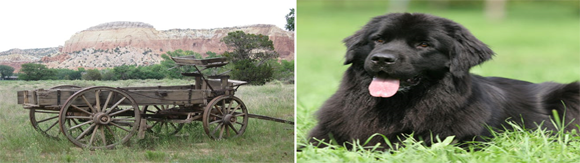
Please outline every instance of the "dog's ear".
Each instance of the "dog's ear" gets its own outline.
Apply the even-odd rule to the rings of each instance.
[[[344,43],[347,48],[347,51],[345,56],[345,60],[344,64],[346,65],[350,64],[354,61],[357,51],[358,48],[364,44],[365,44],[366,40],[364,38],[364,29],[361,29],[354,34],[348,37],[343,40]]]
[[[462,76],[469,73],[470,68],[491,59],[494,53],[489,47],[479,40],[469,32],[466,28],[461,25],[456,23],[452,23],[450,35],[455,39],[454,44],[452,51],[452,59],[450,65],[450,71],[453,75],[458,76]]]
[[[369,41],[367,37],[372,33],[378,31],[382,27],[384,22],[388,22],[391,18],[400,16],[401,15],[409,13],[393,13],[374,17],[364,26],[354,34],[348,37],[343,40],[344,43],[347,48],[345,59],[346,59],[344,63],[346,65],[354,63],[357,59],[364,63],[365,57],[357,57],[357,55],[366,56],[372,50],[372,46],[369,45]]]

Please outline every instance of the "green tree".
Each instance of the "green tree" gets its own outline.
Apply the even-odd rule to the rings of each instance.
[[[271,64],[274,69],[274,74],[273,78],[281,81],[289,83],[293,83],[294,81],[294,60],[289,61],[283,60],[279,61],[281,62],[273,61],[269,63]]]
[[[90,70],[86,70],[86,74],[82,75],[82,79],[85,80],[101,80],[102,78],[102,76],[99,70],[97,69],[88,69]]]
[[[159,64],[155,64],[157,65],[144,66],[140,67],[142,73],[140,77],[142,78],[140,79],[162,79],[165,77],[164,72],[164,68]]]
[[[294,31],[295,27],[294,25],[295,19],[294,8],[291,8],[290,11],[290,13],[285,16],[287,23],[285,26],[286,29],[290,31]]]
[[[52,80],[56,79],[56,70],[47,68],[45,65],[32,63],[21,64],[21,69],[18,78],[22,80]]]
[[[217,55],[217,53],[209,51],[206,52],[207,56],[206,59],[209,58],[217,58],[222,56]]]
[[[233,51],[225,52],[223,55],[227,57],[233,63],[233,67],[231,74],[233,79],[243,80],[247,81],[251,84],[260,85],[264,84],[272,79],[273,72],[273,68],[268,62],[272,61],[278,57],[278,54],[274,50],[273,42],[268,37],[263,35],[247,34],[241,31],[229,32],[228,35],[220,40],[225,43],[229,48],[233,48]]]
[[[81,72],[80,69],[76,71],[75,70],[67,69],[54,69],[56,72],[56,77],[57,79],[70,80],[76,80],[81,79],[82,75],[81,75],[84,70],[84,68]]]
[[[278,53],[274,51],[274,46],[272,41],[267,36],[259,34],[258,35],[252,34],[247,34],[242,31],[236,31],[232,32],[229,32],[227,36],[221,39],[221,42],[224,42],[229,48],[233,48],[233,51],[229,52],[225,52],[224,55],[234,63],[241,60],[249,60],[255,62],[259,65],[270,59],[274,59],[278,57]]]
[[[14,68],[10,66],[6,65],[0,65],[0,80],[4,80],[6,78],[4,77],[11,76],[13,74],[14,70]]]
[[[115,74],[113,70],[114,69],[106,69],[101,72],[102,76],[101,80],[106,80],[115,81],[117,80],[115,76]]]
[[[135,67],[134,65],[128,66],[130,65],[123,65],[121,66],[115,67],[114,66],[113,71],[115,75],[115,77],[114,78],[118,80],[127,80],[132,78],[133,74],[133,69],[135,69]]]
[[[231,77],[234,79],[246,81],[250,84],[255,85],[262,85],[272,80],[273,73],[273,69],[269,64],[265,64],[257,65],[249,59],[244,59],[246,60],[241,60],[235,63],[233,69],[231,73]]]

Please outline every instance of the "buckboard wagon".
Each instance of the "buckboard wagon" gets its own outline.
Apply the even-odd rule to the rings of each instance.
[[[70,141],[79,147],[91,149],[112,148],[117,145],[125,143],[136,133],[140,139],[144,138],[145,132],[160,136],[174,135],[180,131],[185,123],[190,123],[194,121],[201,121],[205,132],[211,139],[221,139],[237,137],[243,134],[248,124],[249,118],[256,118],[284,123],[295,124],[291,121],[249,113],[243,101],[234,95],[238,87],[247,83],[243,81],[232,80],[226,75],[205,76],[201,72],[205,69],[224,66],[228,63],[225,58],[197,59],[190,57],[172,57],[178,66],[193,66],[197,72],[181,73],[185,76],[191,76],[195,78],[195,83],[191,85],[143,87],[129,87],[117,88],[102,86],[87,87],[83,88],[71,85],[64,85],[46,89],[17,91],[18,104],[22,104],[24,108],[29,110],[29,117],[33,127],[45,136],[56,138],[62,133]],[[198,66],[204,69],[199,70]]]

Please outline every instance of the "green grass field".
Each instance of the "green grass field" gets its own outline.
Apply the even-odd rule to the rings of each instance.
[[[419,4],[426,1],[413,1],[409,12],[423,12],[451,19],[467,27],[474,35],[493,49],[496,55],[492,60],[473,68],[471,72],[485,76],[499,76],[535,82],[553,81],[558,82],[572,82],[580,79],[580,15],[578,11],[578,3],[570,1],[554,2],[513,2],[509,4],[506,19],[498,22],[487,20],[482,10],[483,6],[464,8],[438,9],[427,4]],[[372,17],[386,13],[387,3],[382,1],[318,1],[298,0],[297,7],[297,127],[297,145],[305,145],[308,132],[316,123],[314,113],[323,103],[328,98],[336,91],[343,73],[347,66],[343,65],[345,49],[341,41],[359,29]],[[407,147],[391,153],[360,151],[349,151],[342,148],[334,149],[319,149],[309,146],[297,155],[297,162],[374,162],[379,160],[389,162],[546,162],[580,162],[580,150],[578,142],[580,138],[565,134],[553,137],[546,136],[543,132],[509,132],[500,135],[494,141],[487,144],[481,151],[471,152],[443,142],[432,147],[424,147],[410,140],[406,143]]]
[[[59,85],[75,85],[83,87],[92,86],[128,87],[139,86],[164,86],[189,84],[193,81],[183,80],[128,80],[126,81],[37,81],[0,81],[0,162],[294,162],[294,125],[285,124],[251,118],[245,133],[240,137],[232,139],[215,141],[211,139],[206,135],[200,122],[194,122],[186,125],[176,136],[168,137],[154,137],[147,134],[145,139],[138,139],[135,134],[128,143],[113,150],[98,150],[92,151],[78,148],[61,135],[61,140],[49,139],[33,129],[28,118],[28,111],[16,102],[16,91],[21,90],[47,89]],[[290,85],[278,83],[270,83],[263,86],[241,86],[236,94],[246,104],[249,113],[274,117],[290,120],[294,120],[294,85]]]

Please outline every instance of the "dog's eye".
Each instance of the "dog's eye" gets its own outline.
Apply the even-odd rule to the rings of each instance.
[[[381,43],[381,44],[385,42],[383,39],[378,39],[374,41],[377,43]]]
[[[425,42],[421,42],[417,44],[417,47],[425,48],[431,46],[427,43]]]

